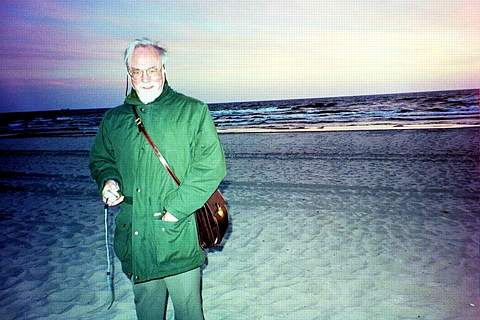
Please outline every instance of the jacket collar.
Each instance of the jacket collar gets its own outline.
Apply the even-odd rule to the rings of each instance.
[[[155,104],[159,104],[160,103],[170,95],[173,91],[168,84],[167,80],[165,80],[165,81],[162,92],[159,97],[158,97],[152,102],[147,105]],[[133,105],[137,106],[144,105],[140,100],[135,90],[132,88],[129,95],[125,98],[124,103],[124,104]]]

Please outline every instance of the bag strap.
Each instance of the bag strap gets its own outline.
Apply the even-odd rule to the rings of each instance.
[[[180,181],[176,176],[171,168],[168,164],[166,160],[160,152],[159,150],[147,132],[139,115],[134,105],[131,106],[135,116],[135,122],[139,130],[145,137],[152,148],[155,154],[174,181],[177,185],[180,185]]]

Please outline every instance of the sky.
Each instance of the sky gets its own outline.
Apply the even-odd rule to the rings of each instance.
[[[159,42],[168,49],[167,78],[173,89],[209,103],[323,97],[476,88],[480,88],[480,0],[328,0],[320,1],[248,0],[134,1],[70,0],[3,0],[0,15],[0,69],[0,112],[42,110],[68,108],[106,108],[122,104],[125,92],[126,71],[122,56],[127,43],[137,38],[148,37]]]

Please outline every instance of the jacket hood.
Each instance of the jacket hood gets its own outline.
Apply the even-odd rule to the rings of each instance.
[[[136,91],[132,88],[129,95],[125,98],[124,103],[125,104],[138,106],[139,105],[144,105],[144,104],[139,98]],[[165,78],[165,80],[162,92],[159,97],[158,97],[152,102],[148,104],[155,104],[161,101],[171,94],[172,90],[168,84],[168,82]]]

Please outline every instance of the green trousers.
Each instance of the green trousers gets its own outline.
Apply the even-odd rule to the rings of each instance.
[[[204,320],[202,307],[201,294],[201,276],[200,267],[180,274],[133,285],[134,298],[138,320],[164,320],[167,307],[168,297],[169,295],[173,304],[175,316],[175,320]]]

